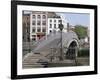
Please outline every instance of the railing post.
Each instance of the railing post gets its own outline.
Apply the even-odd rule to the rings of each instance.
[[[75,50],[75,63],[77,67],[77,57],[78,51],[78,47],[76,45]]]

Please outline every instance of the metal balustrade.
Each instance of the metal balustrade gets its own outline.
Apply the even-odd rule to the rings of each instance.
[[[78,47],[68,47],[70,48],[63,47],[63,52],[62,51],[63,55],[63,60],[73,60],[75,64],[76,66],[77,64],[77,58],[76,54],[78,53]],[[49,54],[45,56],[45,57],[50,60],[48,60],[50,63],[55,62],[59,62],[60,60],[60,48],[53,48],[49,49],[51,50]],[[64,51],[65,49],[66,51],[65,53]]]

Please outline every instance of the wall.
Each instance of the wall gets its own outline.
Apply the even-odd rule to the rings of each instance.
[[[11,42],[10,44],[11,38],[10,40],[11,36],[11,33],[10,35],[11,29],[11,24],[10,26],[11,21],[11,17],[10,14],[11,16],[10,9],[10,0],[0,0],[0,80],[10,80],[10,64],[11,66],[10,60],[11,62],[10,58],[11,60],[10,53],[11,55],[10,50],[11,45],[10,47]],[[100,80],[100,74],[96,75],[90,75],[78,76],[74,76],[60,77],[52,78],[48,78],[34,79],[35,80]],[[34,1],[39,1],[54,2],[69,3],[73,3],[78,4],[76,3],[80,4],[78,3],[83,4],[98,4],[100,3],[100,2],[97,2],[100,0],[36,0]],[[98,60],[99,62],[100,60],[100,53],[99,55],[100,51],[100,45],[98,45]],[[100,34],[100,27],[98,27],[98,34]],[[99,5],[99,9],[98,14],[100,14],[100,5]],[[98,61],[98,67],[100,67],[100,61],[99,63]],[[100,18],[100,15],[97,17],[99,17],[98,20],[99,22]],[[98,41],[100,41],[100,37],[99,36]],[[100,23],[97,25],[100,26]],[[100,72],[100,68],[99,69],[99,74]],[[100,44],[100,42],[97,43]],[[25,79],[28,80],[30,79]],[[33,80],[32,78],[31,80]]]

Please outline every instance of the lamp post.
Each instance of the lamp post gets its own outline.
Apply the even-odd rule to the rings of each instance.
[[[59,28],[61,32],[61,41],[60,52],[61,50],[60,55],[60,59],[62,62],[63,58],[62,47],[62,33],[63,27],[62,20],[60,20]]]

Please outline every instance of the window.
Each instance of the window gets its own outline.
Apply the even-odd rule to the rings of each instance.
[[[34,16],[33,14],[33,19],[36,18],[35,14]]]
[[[49,21],[52,22],[52,20]]]
[[[56,24],[54,24],[54,28],[56,28]]]
[[[37,35],[33,35],[31,36],[35,38],[36,36]]]
[[[39,14],[37,18],[40,19],[41,17]]]
[[[43,21],[42,25],[46,25],[46,21]]]
[[[32,41],[36,41],[36,35],[32,35]]]
[[[43,32],[46,32],[46,29],[43,29]]]
[[[56,22],[56,20],[53,21]]]
[[[32,41],[36,41],[36,38],[32,38]]]
[[[41,29],[39,28],[38,27],[37,32],[41,32]]]
[[[46,17],[46,15],[43,15],[43,19],[47,18]]]
[[[52,28],[52,24],[50,24],[50,28]]]
[[[33,25],[37,25],[35,23],[37,22],[33,21],[32,24]]]
[[[37,21],[37,25],[40,25],[42,23],[39,21]]]
[[[32,32],[35,33],[35,28],[34,29],[33,27]]]
[[[62,20],[59,20],[60,23],[62,23]]]
[[[51,33],[52,33],[52,30],[48,31]]]

